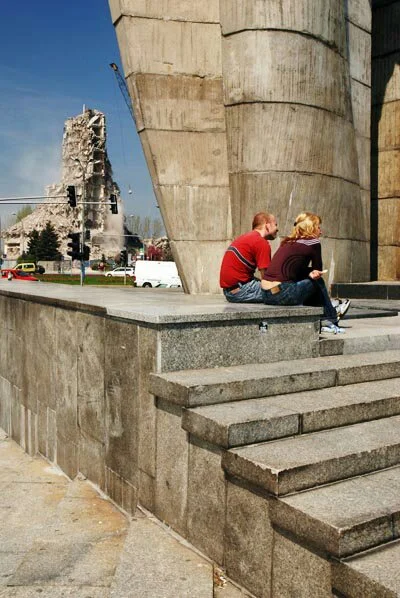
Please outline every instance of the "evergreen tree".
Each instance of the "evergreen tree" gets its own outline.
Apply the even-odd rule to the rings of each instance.
[[[28,236],[29,241],[28,239],[27,255],[32,256],[35,263],[38,259],[37,255],[40,242],[40,237],[39,233],[36,229],[31,231],[31,232]]]
[[[37,260],[59,260],[61,256],[59,249],[60,242],[59,241],[58,236],[50,222],[47,222],[45,228],[41,232],[39,236],[39,240],[37,254]]]

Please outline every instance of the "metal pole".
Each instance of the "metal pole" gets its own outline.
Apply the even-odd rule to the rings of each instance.
[[[50,198],[48,199],[55,198],[64,198],[65,200],[66,195],[56,195],[52,196],[31,196],[21,197],[23,196],[10,197],[0,198],[0,202],[7,201],[14,201],[20,200],[20,201],[24,200],[35,199],[43,199]]]
[[[80,282],[80,286],[83,286],[85,275],[85,271],[83,251],[85,240],[85,205],[86,191],[85,187],[86,177],[86,173],[84,169],[82,169],[82,176],[83,184],[82,193],[81,216],[82,221],[81,222],[81,263]]]

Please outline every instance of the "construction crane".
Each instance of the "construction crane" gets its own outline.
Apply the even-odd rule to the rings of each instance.
[[[115,74],[119,88],[120,88],[126,104],[129,110],[133,120],[136,125],[135,117],[132,105],[130,96],[124,79],[121,75],[119,71],[118,66],[114,63],[110,63],[110,66],[113,70]]]

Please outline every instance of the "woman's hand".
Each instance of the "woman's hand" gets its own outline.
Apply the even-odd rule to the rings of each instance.
[[[326,271],[313,270],[309,273],[309,277],[314,280],[321,278],[323,274]]]

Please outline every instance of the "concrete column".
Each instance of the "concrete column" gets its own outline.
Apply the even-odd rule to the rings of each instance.
[[[219,19],[219,0],[204,0],[200,3],[188,0],[110,0],[111,15],[116,29],[126,79],[134,107],[137,127],[168,236],[171,240],[173,253],[186,293],[219,293],[218,276],[222,255],[231,237],[231,221],[224,108],[223,104],[221,58],[221,39]]]
[[[374,0],[373,5],[373,20],[372,35],[373,57],[372,66],[373,88],[372,135],[372,217],[371,221],[372,233],[372,249],[374,272],[374,277],[380,280],[400,280],[400,274],[400,25],[400,1]]]
[[[317,1],[313,0],[249,1],[220,0],[220,17],[223,36],[222,49],[233,229],[234,236],[247,230],[253,214],[261,209],[276,213],[283,235],[290,231],[294,218],[300,211],[307,210],[318,212],[323,218],[325,264],[329,269],[330,280],[360,281],[369,279],[369,200],[367,195],[369,186],[369,119],[368,86],[369,42],[368,19],[370,12],[368,0],[350,0],[347,4],[337,0]]]

